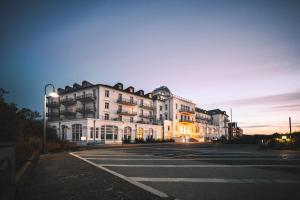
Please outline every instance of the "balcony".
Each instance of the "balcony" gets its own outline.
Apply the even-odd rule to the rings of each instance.
[[[62,104],[65,106],[77,105],[75,104],[77,103],[75,99],[71,98],[64,98],[66,99],[61,99],[60,102]]]
[[[153,105],[147,104],[140,104],[139,106],[144,109],[151,110],[155,109],[154,108]]]
[[[94,114],[96,110],[94,107],[80,107],[82,108],[77,108],[77,112],[81,113],[82,114]]]
[[[180,119],[179,122],[188,123],[194,123],[194,121],[190,119]]]
[[[121,115],[130,116],[136,116],[137,114],[137,112],[132,112],[134,111],[130,112],[125,110],[119,110],[118,109],[117,114]]]
[[[148,119],[152,119],[155,117],[153,115],[147,114],[140,114],[139,117]]]
[[[53,102],[55,101],[51,102],[47,102],[46,106],[50,108],[59,108],[60,105],[59,102]]]
[[[96,96],[91,93],[89,94],[81,95],[76,97],[77,100],[83,102],[83,103],[87,102],[91,102],[96,100]]]
[[[48,116],[48,121],[59,121],[60,119],[60,117],[59,112],[49,112],[47,113],[46,114],[47,118]]]
[[[62,110],[61,109],[60,114],[65,116],[68,117],[76,117],[76,112],[71,110]]]
[[[122,98],[118,98],[117,103],[130,106],[134,106],[137,105],[137,101],[136,101],[129,99]]]
[[[57,112],[50,112],[46,113],[46,116],[50,118],[51,116],[51,118],[55,117],[59,117],[59,113]]]
[[[191,114],[195,114],[195,111],[187,109],[180,109],[179,112],[182,113]]]

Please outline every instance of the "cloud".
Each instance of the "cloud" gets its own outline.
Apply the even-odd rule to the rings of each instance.
[[[271,109],[273,110],[275,110],[284,111],[282,110],[287,111],[296,111],[296,110],[300,111],[300,104],[291,104],[289,105],[284,105],[272,106]]]
[[[244,126],[240,126],[243,128],[261,128],[272,127],[272,125],[248,125]]]
[[[294,102],[298,102],[300,98],[300,93],[298,90],[297,92],[285,93],[273,95],[264,96],[251,98],[241,99],[223,102],[223,104],[236,105],[242,105],[240,106],[249,105],[268,105],[285,104]],[[291,106],[289,105],[284,105],[287,106]]]

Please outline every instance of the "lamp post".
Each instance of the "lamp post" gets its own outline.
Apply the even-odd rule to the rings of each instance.
[[[47,122],[46,119],[46,108],[47,92],[47,87],[51,86],[52,88],[52,92],[48,94],[50,95],[48,96],[55,98],[59,97],[60,96],[56,93],[55,88],[53,84],[46,84],[44,88],[44,102],[43,115],[44,121],[43,119],[44,123],[43,130],[42,147],[42,152],[45,153],[46,153],[46,126]]]
[[[123,145],[124,139],[124,135],[125,123],[123,121],[122,126],[122,147]]]

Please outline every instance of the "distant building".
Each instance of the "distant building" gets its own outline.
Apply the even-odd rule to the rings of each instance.
[[[228,125],[229,139],[233,139],[239,137],[241,137],[243,134],[243,128],[242,130],[239,126],[238,128],[237,122],[229,122]]]
[[[172,94],[168,88],[164,86],[160,87],[149,93],[145,94],[143,90],[135,91],[134,87],[130,86],[124,89],[122,83],[118,83],[113,86],[102,84],[92,84],[84,80],[81,85],[75,83],[73,87],[67,86],[63,89],[58,89],[59,98],[48,98],[47,107],[48,124],[56,129],[60,138],[76,142],[91,142],[95,141],[101,143],[118,143],[122,142],[122,138],[133,142],[137,139],[173,139],[178,142],[183,142],[188,139],[201,142],[219,139],[223,136],[228,138],[228,116],[225,112],[218,109],[206,111],[195,106],[197,105],[189,100]]]

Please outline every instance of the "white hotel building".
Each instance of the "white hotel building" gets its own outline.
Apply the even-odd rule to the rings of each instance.
[[[223,136],[228,137],[228,117],[225,112],[218,109],[207,111],[196,107],[196,104],[191,101],[172,94],[167,87],[163,86],[154,90],[153,92],[145,94],[143,90],[136,91],[133,87],[124,88],[120,82],[113,86],[101,84],[92,84],[84,80],[81,85],[75,83],[72,87],[66,85],[65,89],[58,88],[59,98],[48,98],[47,105],[47,111],[48,125],[56,129],[58,136],[62,139],[77,142],[121,143],[123,139],[132,142],[149,139],[162,140],[174,139],[176,142],[193,141],[207,141],[217,139]]]

